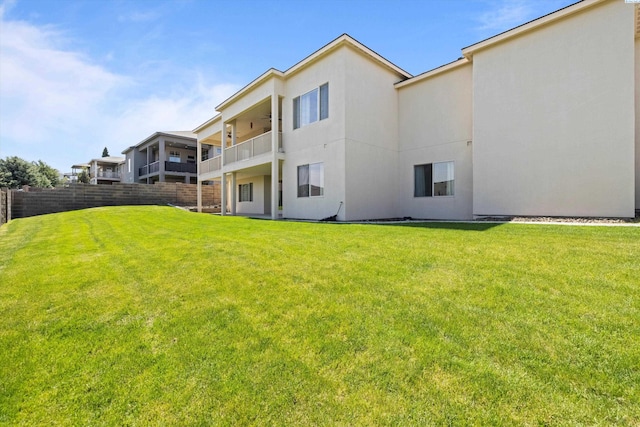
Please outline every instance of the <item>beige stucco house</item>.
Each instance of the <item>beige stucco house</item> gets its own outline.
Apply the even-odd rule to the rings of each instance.
[[[95,185],[110,185],[117,182],[120,182],[122,174],[122,169],[124,158],[116,156],[108,156],[89,160],[89,163],[84,163],[72,165],[72,171],[70,180],[73,182],[77,182],[77,177],[81,170],[86,170],[90,179],[89,183]]]
[[[266,214],[272,217],[319,219],[338,213],[339,220],[403,217],[442,219],[469,219],[485,216],[539,215],[564,216],[631,217],[640,206],[640,13],[637,6],[616,0],[585,0],[463,49],[461,59],[414,77],[347,35],[343,35],[285,71],[269,70],[215,108],[219,113],[196,129],[198,149],[198,182],[221,181],[223,214]]]

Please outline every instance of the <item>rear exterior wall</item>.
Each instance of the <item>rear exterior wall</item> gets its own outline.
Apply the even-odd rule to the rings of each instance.
[[[473,146],[473,215],[533,215],[630,217],[634,215],[635,193],[635,135],[634,92],[634,57],[633,8],[621,1],[601,4],[501,43],[476,52],[473,57],[473,105],[474,123]]]

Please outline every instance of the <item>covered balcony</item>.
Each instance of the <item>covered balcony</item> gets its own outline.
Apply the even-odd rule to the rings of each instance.
[[[221,215],[232,214],[270,215],[272,219],[276,219],[282,215],[281,193],[282,167],[285,157],[285,142],[282,133],[282,91],[279,80],[273,79],[271,73],[267,73],[265,81],[257,80],[253,91],[243,98],[241,92],[237,93],[238,100],[231,98],[216,108],[222,112],[194,130],[198,137],[201,158],[199,162],[198,183],[219,182],[221,186]]]
[[[138,167],[138,180],[143,182],[152,183],[157,181],[176,182],[183,182],[187,183],[195,181],[197,172],[197,151],[196,144],[191,142],[171,141],[172,140],[162,138],[142,147],[140,150],[143,159],[146,159],[146,163]]]
[[[224,123],[224,132],[222,128],[222,123],[218,123],[217,131],[210,131],[206,137],[201,139],[202,148],[200,168],[200,175],[205,177],[205,179],[219,177],[224,166],[226,171],[238,170],[255,166],[259,164],[271,162],[271,157],[266,155],[272,153],[272,126],[271,99],[267,98],[244,112],[234,119]],[[277,152],[284,153],[282,137],[282,133],[278,132]],[[277,105],[281,111],[281,101]]]

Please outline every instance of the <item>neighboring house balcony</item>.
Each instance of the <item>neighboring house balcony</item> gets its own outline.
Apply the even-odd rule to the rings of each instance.
[[[121,180],[120,179],[121,175],[119,172],[110,170],[99,170],[95,173],[91,173],[91,178],[105,179],[109,179],[117,181]]]
[[[197,170],[197,165],[194,163],[186,163],[180,162],[164,161],[164,169],[165,173],[175,172],[179,173],[192,174],[196,174]],[[160,173],[160,169],[161,164],[158,160],[154,162],[143,166],[139,168],[139,178],[145,178],[149,175],[152,175]]]
[[[124,159],[125,158],[108,156],[98,159],[93,159],[88,163],[89,167],[88,170],[91,184],[111,184],[115,182],[119,182],[121,179],[121,172]]]
[[[140,182],[152,183],[159,182],[174,182],[195,183],[197,176],[196,142],[182,140],[178,141],[171,141],[160,138],[159,140],[140,148],[141,158],[147,160],[137,168],[138,175],[137,180]]]

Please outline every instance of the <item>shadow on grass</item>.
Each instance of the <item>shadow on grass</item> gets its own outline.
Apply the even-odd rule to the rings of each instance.
[[[395,223],[391,222],[387,224],[383,223],[378,223],[378,225],[407,227],[416,228],[439,229],[457,230],[466,231],[484,231],[503,225],[503,223],[484,223],[448,222],[430,222],[426,221],[424,222],[411,222]]]

